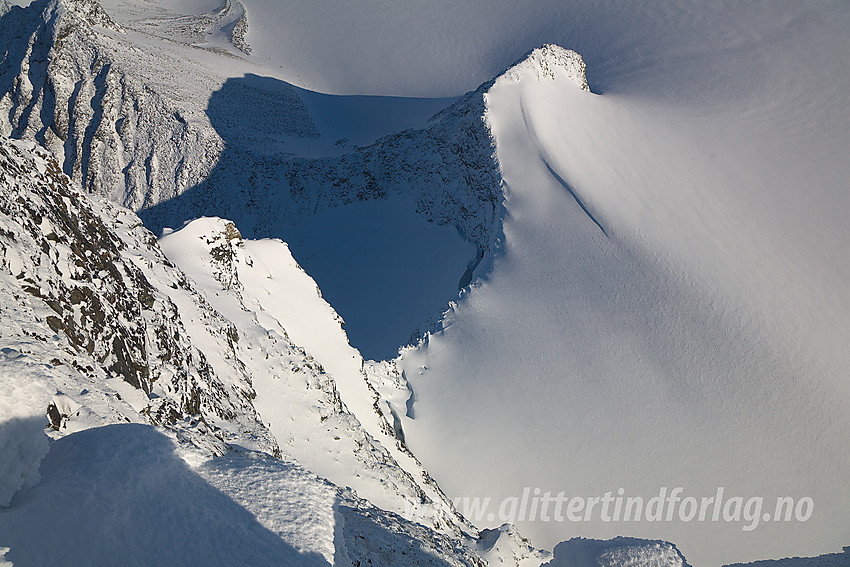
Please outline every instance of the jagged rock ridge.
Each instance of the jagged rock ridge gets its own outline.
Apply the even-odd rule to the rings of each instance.
[[[152,229],[180,225],[188,219],[212,213],[235,219],[250,236],[280,236],[279,224],[326,208],[400,192],[415,198],[419,212],[430,221],[457,226],[468,239],[486,250],[497,235],[500,198],[499,177],[483,115],[483,89],[471,93],[435,117],[426,128],[389,136],[371,145],[334,158],[304,159],[269,152],[264,148],[237,148],[228,145],[226,126],[202,100],[223,85],[224,78],[198,64],[191,71],[194,91],[183,85],[183,74],[174,75],[174,81],[151,75],[151,69],[188,67],[170,52],[134,47],[135,33],[157,31],[136,21],[137,30],[127,30],[113,23],[93,0],[38,0],[26,9],[14,8],[0,19],[0,39],[10,47],[0,67],[0,131],[10,136],[35,139],[61,159],[63,171],[89,191],[141,212]],[[296,136],[316,136],[315,130],[299,126],[289,133]],[[286,104],[296,110],[301,102],[294,94]],[[241,219],[259,218],[256,226]],[[269,211],[270,200],[280,204]]]

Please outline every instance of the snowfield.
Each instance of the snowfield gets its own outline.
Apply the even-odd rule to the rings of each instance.
[[[781,42],[790,44],[780,62],[767,56],[778,48],[760,36],[730,46],[732,56],[761,63],[759,83],[700,91],[700,99],[677,102],[613,93],[595,94],[577,87],[573,71],[566,66],[547,77],[541,61],[556,67],[556,59],[533,57],[499,79],[487,93],[487,119],[493,133],[505,189],[504,240],[488,273],[444,316],[444,330],[403,354],[401,364],[415,394],[415,419],[402,420],[409,444],[451,496],[490,497],[497,502],[522,493],[524,486],[569,495],[599,496],[620,490],[647,498],[678,486],[698,499],[724,487],[728,495],[763,496],[771,512],[776,496],[812,497],[815,511],[806,523],[764,522],[749,532],[738,522],[616,523],[596,519],[575,523],[518,522],[521,530],[548,547],[572,535],[611,537],[624,534],[674,541],[690,561],[706,565],[839,550],[846,543],[850,494],[840,488],[850,466],[847,374],[850,310],[847,212],[850,208],[846,93],[831,74],[846,64],[818,42],[848,46],[835,21],[812,15],[787,22]],[[809,57],[829,59],[818,66]]]
[[[0,565],[159,563],[350,565],[714,566],[788,557],[777,566],[846,565],[849,544],[850,332],[850,9],[843,3],[541,0],[402,1],[129,0],[0,1]],[[717,520],[608,521],[589,512],[585,521],[547,521],[495,514],[498,505],[527,494],[656,496],[679,487],[684,498],[763,499],[763,506]],[[779,496],[812,503],[804,520],[776,521],[773,504]],[[481,515],[463,505],[475,497],[491,503]]]

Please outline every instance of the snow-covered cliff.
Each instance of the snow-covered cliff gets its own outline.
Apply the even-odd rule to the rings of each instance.
[[[410,515],[425,503],[427,513],[414,516],[431,527],[410,529],[456,551],[445,550],[458,565],[478,562],[472,547],[478,532],[455,513],[451,505],[400,442],[377,408],[378,400],[361,369],[363,361],[355,357],[351,373],[324,370],[320,362],[292,340],[277,317],[298,315],[273,307],[260,284],[313,301],[312,323],[321,318],[338,334],[339,348],[350,348],[333,310],[322,301],[313,282],[293,261],[267,264],[264,249],[277,257],[286,250],[282,243],[245,243],[230,222],[202,220],[166,241],[173,255],[180,246],[203,257],[210,272],[195,271],[196,284],[166,257],[156,240],[133,213],[99,198],[80,194],[46,151],[29,142],[0,139],[0,281],[2,293],[0,444],[4,449],[0,498],[5,506],[20,489],[49,490],[50,467],[39,484],[38,468],[49,447],[43,427],[46,421],[51,438],[71,440],[77,432],[128,422],[158,427],[182,447],[196,446],[200,461],[247,452],[256,459],[297,461],[346,489],[339,496],[356,510],[371,506],[354,494],[361,494],[390,512]],[[405,533],[407,521],[376,510],[376,514]],[[234,471],[226,466],[220,482],[230,487]],[[294,465],[267,464],[265,468],[288,470]],[[129,439],[150,434],[128,429]],[[121,458],[106,466],[121,466]]]

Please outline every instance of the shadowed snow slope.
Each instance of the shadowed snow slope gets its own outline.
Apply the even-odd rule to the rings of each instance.
[[[416,213],[414,203],[406,199],[391,198],[349,205],[318,214],[288,232],[288,241],[299,262],[321,286],[322,294],[344,319],[347,334],[365,357],[377,360],[395,358],[399,348],[423,322],[438,316],[442,307],[457,296],[462,267],[476,255],[475,246],[463,240],[451,227],[440,227],[425,221]]]
[[[199,563],[209,565],[250,565],[276,563],[287,565],[326,565],[330,564],[314,549],[322,540],[303,537],[297,543],[310,551],[303,555],[288,543],[260,524],[255,517],[191,470],[175,452],[171,441],[151,427],[126,423],[77,433],[55,442],[42,463],[42,480],[36,488],[16,499],[13,509],[0,513],[0,531],[3,545],[12,547],[6,558],[20,566],[59,563],[100,565],[113,564],[133,565]],[[305,491],[302,506],[311,506],[319,514],[320,502],[311,502]]]
[[[529,487],[574,496],[602,496],[623,487],[627,496],[656,497],[662,487],[684,487],[684,496],[711,497],[723,486],[727,496],[765,497],[757,521],[682,521],[658,522],[604,522],[596,509],[589,522],[519,522],[520,529],[539,545],[551,546],[568,536],[610,537],[621,534],[674,541],[691,562],[699,565],[836,551],[848,540],[850,494],[842,486],[850,473],[848,356],[850,305],[846,284],[850,271],[848,124],[848,69],[847,12],[787,14],[775,30],[751,13],[729,30],[728,56],[740,59],[739,73],[727,77],[737,88],[696,92],[680,103],[612,94],[598,95],[577,88],[566,72],[548,78],[538,57],[501,77],[486,95],[488,120],[495,138],[505,191],[504,243],[489,275],[471,290],[445,318],[446,330],[402,356],[402,366],[415,394],[414,420],[402,418],[408,443],[451,496],[491,496],[496,503]],[[773,515],[776,496],[812,497],[815,509],[807,522],[761,521],[762,513]],[[713,54],[689,59],[687,66],[710,65]],[[758,74],[758,84],[741,74],[747,68]]]
[[[293,464],[255,453],[219,458],[177,443],[153,427],[137,424],[119,424],[77,432],[54,442],[41,465],[42,480],[34,489],[17,495],[10,510],[0,510],[0,545],[11,548],[4,558],[19,567],[53,564],[92,565],[170,565],[189,564],[222,565],[346,566],[364,564],[389,567],[405,563],[443,567],[478,564],[471,554],[453,549],[453,541],[378,509]]]

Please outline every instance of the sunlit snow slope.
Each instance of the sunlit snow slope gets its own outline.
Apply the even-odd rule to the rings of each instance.
[[[550,546],[573,535],[662,537],[675,542],[690,561],[699,565],[840,551],[850,537],[850,496],[844,484],[850,474],[848,356],[850,337],[850,264],[848,132],[848,10],[821,6],[806,12],[762,15],[741,10],[726,30],[727,41],[679,62],[677,72],[711,76],[716,82],[694,90],[671,86],[677,97],[587,92],[577,87],[574,75],[562,69],[547,77],[554,60],[539,53],[498,80],[485,98],[505,188],[504,240],[490,272],[445,317],[445,331],[403,356],[402,363],[415,395],[412,418],[404,421],[408,442],[451,496],[519,497],[524,486],[574,496],[600,496],[609,491],[651,498],[663,487],[684,487],[686,496],[711,497],[721,485],[728,496],[762,496],[770,514],[777,496],[811,497],[816,507],[808,522],[762,522],[752,531],[743,530],[744,522],[600,522],[523,522],[519,527],[539,545]],[[715,49],[734,62],[728,76],[714,75]]]
[[[413,394],[382,364],[364,364],[372,384],[387,388],[397,422],[383,435],[401,437],[451,496],[519,496],[525,487],[588,497],[619,489],[647,498],[676,485],[699,499],[724,486],[728,495],[763,496],[767,513],[775,496],[812,497],[816,507],[809,522],[763,523],[747,533],[739,522],[580,523],[526,522],[520,527],[541,547],[575,536],[636,535],[674,541],[694,565],[833,552],[850,542],[848,372],[850,159],[850,8],[841,2],[615,2],[548,0],[436,0],[431,2],[223,0],[103,1],[108,24],[87,0],[36,0],[28,11],[11,11],[3,18],[0,76],[8,93],[1,100],[3,133],[42,141],[81,185],[143,211],[149,226],[158,229],[200,216],[232,217],[246,235],[286,237],[304,234],[303,249],[319,254],[364,242],[339,233],[312,250],[311,228],[329,217],[368,222],[358,198],[415,197],[421,217],[456,227],[487,256],[472,287],[445,317],[445,330],[401,358]],[[290,342],[263,332],[263,276],[244,281],[246,296],[207,285],[208,302],[246,323],[251,335],[238,346],[254,372],[273,369],[260,345]],[[427,117],[450,101],[385,96],[455,97],[500,73],[521,54],[549,42],[577,50],[588,65],[589,93],[543,51],[496,82],[467,95],[426,125]],[[334,361],[344,389],[357,364],[337,329],[329,342],[305,333],[312,355]],[[256,387],[269,387],[256,409],[283,439],[286,422],[263,411],[284,397],[270,372]],[[483,92],[504,184],[504,209],[480,116]],[[320,459],[316,445],[301,444],[302,457],[362,477],[360,468]],[[234,342],[224,334],[211,342],[218,367],[242,371],[220,348]],[[327,379],[305,397],[333,404],[336,390]],[[311,304],[354,320],[328,292],[329,308],[310,295]],[[211,284],[213,264],[186,265]],[[261,240],[244,258],[284,247]],[[381,422],[374,417],[361,425],[374,434]],[[335,406],[342,429],[352,419]],[[301,416],[325,423],[321,410]],[[304,442],[306,426],[287,439]],[[359,480],[375,488],[381,475]],[[335,446],[333,427],[320,431]],[[206,340],[206,325],[191,328]],[[281,308],[278,324],[293,314]]]

